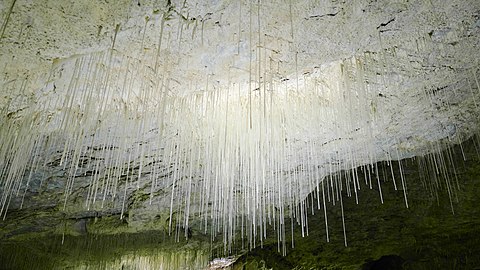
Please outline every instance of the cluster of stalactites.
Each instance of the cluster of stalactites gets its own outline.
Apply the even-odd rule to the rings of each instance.
[[[396,93],[401,82],[393,80],[389,75],[395,59],[395,52],[369,53],[316,67],[310,73],[300,74],[297,66],[282,79],[276,78],[266,51],[250,52],[249,80],[230,78],[218,84],[214,74],[206,74],[205,85],[190,84],[181,86],[170,73],[181,56],[168,55],[169,61],[162,61],[163,20],[160,41],[151,65],[115,50],[116,29],[112,50],[77,57],[52,68],[52,81],[47,83],[35,103],[24,112],[21,118],[11,119],[4,113],[0,122],[0,185],[1,214],[5,217],[8,207],[20,198],[20,208],[31,185],[42,186],[46,180],[36,173],[57,167],[65,172],[63,205],[67,208],[70,194],[75,193],[85,199],[85,208],[107,207],[106,202],[121,208],[121,219],[128,210],[129,196],[137,190],[148,191],[150,204],[158,202],[157,194],[168,194],[169,205],[161,206],[169,209],[168,230],[175,231],[179,238],[183,227],[186,237],[192,218],[200,221],[201,230],[214,236],[221,234],[227,251],[231,249],[239,234],[243,244],[251,248],[266,237],[267,227],[272,225],[277,233],[280,251],[286,252],[287,228],[291,227],[293,244],[293,225],[299,223],[304,235],[308,234],[307,214],[314,206],[324,211],[326,236],[328,242],[327,204],[339,202],[343,208],[341,193],[358,198],[363,173],[367,187],[377,186],[382,202],[381,181],[375,162],[386,160],[391,170],[393,160],[399,160],[404,156],[396,134],[385,134],[396,111],[391,108],[405,103],[395,101],[410,93]],[[419,94],[412,107],[435,107],[442,96],[427,89]],[[402,190],[408,207],[406,182],[400,161],[397,166],[401,177],[393,181],[394,187]],[[445,170],[449,155],[432,161],[437,173]],[[479,85],[468,81],[468,94],[476,105],[480,93],[471,90]],[[316,203],[310,204],[305,199],[314,190]],[[77,192],[79,182],[88,183],[84,193]],[[445,147],[440,144],[427,150],[437,152]],[[453,191],[455,187],[448,179],[446,187]],[[449,138],[441,133],[437,139]],[[348,177],[337,177],[341,171]],[[476,81],[476,70],[472,73]],[[394,138],[387,141],[387,135]]]

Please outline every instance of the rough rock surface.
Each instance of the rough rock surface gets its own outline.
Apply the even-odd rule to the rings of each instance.
[[[353,197],[343,199],[348,247],[344,246],[341,210],[339,206],[331,206],[328,210],[328,222],[330,230],[330,242],[326,244],[325,223],[321,212],[309,217],[309,236],[301,238],[301,230],[297,227],[295,233],[295,248],[289,250],[284,258],[277,251],[277,242],[265,243],[264,248],[257,248],[243,255],[236,263],[234,269],[357,269],[479,269],[480,261],[478,240],[480,217],[477,205],[479,200],[477,194],[480,187],[479,180],[479,157],[474,145],[466,143],[464,147],[467,160],[463,161],[460,147],[456,146],[456,176],[459,181],[460,188],[456,193],[452,208],[447,190],[431,193],[430,186],[446,184],[443,178],[422,180],[422,173],[435,174],[435,167],[426,168],[419,165],[419,158],[403,160],[408,181],[409,199],[409,208],[405,208],[402,193],[394,190],[391,176],[388,172],[384,177],[387,182],[382,186],[385,192],[384,201],[382,205],[375,190],[363,189],[357,205]],[[378,164],[382,167],[388,164]]]
[[[158,1],[44,1],[10,0],[0,2],[0,139],[0,213],[7,216],[1,223],[2,241],[60,234],[73,236],[135,233],[153,230],[163,233],[174,231],[177,238],[220,234],[216,241],[229,243],[225,249],[233,249],[233,239],[244,236],[251,242],[260,240],[272,212],[277,225],[292,213],[304,217],[304,199],[324,181],[328,186],[328,176],[350,170],[342,192],[362,198],[365,188],[358,192],[361,175],[365,172],[375,184],[373,164],[417,156],[437,152],[478,132],[480,92],[479,78],[480,4],[476,0],[441,3],[421,1],[307,1]],[[399,166],[397,180],[409,174]],[[398,189],[406,190],[398,180]],[[238,236],[241,226],[247,228]]]
[[[377,190],[366,187],[360,195],[360,201],[357,205],[354,198],[343,195],[348,247],[344,246],[341,208],[328,204],[329,243],[326,242],[325,222],[322,211],[314,207],[314,215],[308,214],[309,231],[307,236],[303,237],[299,226],[295,224],[293,249],[291,240],[287,240],[288,253],[284,257],[278,250],[279,244],[274,232],[270,231],[262,246],[249,251],[245,249],[246,243],[237,243],[234,251],[237,255],[235,264],[229,269],[353,269],[357,270],[392,269],[476,269],[480,266],[479,243],[480,214],[478,209],[480,185],[480,162],[478,141],[468,140],[462,147],[466,160],[463,159],[462,150],[459,146],[451,149],[455,161],[448,175],[438,174],[436,178],[424,178],[425,174],[436,175],[435,163],[422,162],[434,156],[402,160],[408,184],[410,208],[405,207],[402,191],[393,189],[392,177],[385,162],[377,164],[381,170],[386,169],[382,176],[385,203],[380,202]],[[212,257],[222,256],[223,247],[210,242],[210,238],[193,229],[188,241],[182,238],[177,242],[174,235],[170,236],[161,230],[132,233],[120,230],[127,225],[120,223],[118,215],[84,218],[63,218],[62,223],[65,230],[44,234],[27,229],[24,225],[33,222],[33,217],[27,211],[12,213],[11,227],[2,228],[2,232],[15,228],[23,234],[14,236],[3,234],[0,249],[1,269],[56,269],[139,269],[202,269]],[[454,183],[458,177],[459,189],[455,190],[452,202],[446,189],[433,189],[437,185],[445,187],[447,181],[444,175]],[[42,226],[37,222],[48,220],[37,214],[35,227]],[[309,196],[315,199],[315,192]],[[400,177],[398,170],[394,176]]]

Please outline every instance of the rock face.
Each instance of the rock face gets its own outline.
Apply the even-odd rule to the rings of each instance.
[[[376,190],[362,189],[358,205],[353,197],[344,196],[344,205],[347,247],[344,246],[344,234],[342,230],[342,215],[340,206],[328,206],[328,223],[330,231],[330,242],[326,243],[325,222],[323,216],[315,210],[315,215],[308,215],[309,231],[308,236],[301,238],[301,229],[297,226],[294,232],[295,248],[289,250],[283,258],[277,251],[277,243],[266,241],[263,248],[257,248],[245,254],[237,260],[234,269],[372,269],[478,269],[480,262],[478,239],[479,229],[478,191],[480,187],[479,180],[479,157],[472,141],[462,144],[467,160],[463,162],[462,151],[459,146],[453,149],[455,160],[456,173],[447,177],[458,178],[460,189],[454,192],[453,201],[449,201],[449,195],[447,190],[432,193],[430,187],[447,184],[444,177],[424,179],[422,175],[427,174],[432,176],[436,174],[434,167],[425,167],[421,158],[403,160],[405,175],[408,180],[409,208],[405,208],[402,192],[394,190],[391,176],[389,172],[381,178],[387,180],[382,187],[384,191],[384,203],[380,204]],[[379,168],[389,165],[380,162]]]
[[[272,225],[268,227],[267,238],[263,239],[263,246],[248,251],[247,243],[236,242],[233,253],[238,255],[229,259],[237,260],[228,269],[436,269],[476,269],[480,265],[479,244],[480,213],[478,208],[480,185],[480,164],[478,152],[479,146],[478,141],[469,140],[461,146],[449,149],[455,163],[449,165],[449,174],[437,174],[434,163],[427,160],[439,159],[448,152],[402,160],[405,176],[408,182],[409,208],[405,208],[402,190],[394,190],[393,179],[386,162],[375,164],[381,172],[384,201],[382,205],[376,189],[369,189],[362,179],[362,191],[357,205],[354,197],[343,194],[344,217],[346,230],[347,248],[345,242],[342,221],[342,210],[339,204],[333,205],[329,202],[327,206],[329,243],[327,239],[323,209],[317,209],[315,192],[309,195],[309,205],[313,201],[308,210],[308,231],[303,238],[301,228],[295,221],[293,232],[294,241],[292,249],[290,224],[286,232],[289,236],[285,244],[287,249],[286,256],[282,256],[282,249]],[[53,211],[47,216],[27,210],[11,213],[11,217],[2,223],[2,233],[15,228],[18,234],[4,234],[0,246],[1,269],[102,269],[202,269],[213,256],[222,256],[223,246],[193,228],[188,241],[181,237],[178,243],[174,233],[171,237],[160,228],[154,231],[126,232],[127,224],[122,224],[117,215],[82,218],[58,218],[64,229],[55,233],[46,234],[33,229],[42,227],[41,221],[53,224]],[[450,199],[446,185],[450,183],[456,185],[460,188],[454,188]],[[224,261],[216,259],[208,270]],[[400,178],[399,170],[395,168],[394,178]],[[444,186],[440,190],[434,186]]]
[[[480,3],[474,0],[433,3],[422,1],[357,1],[353,3],[338,1],[163,1],[157,0],[115,1],[45,1],[11,0],[1,2],[0,55],[0,205],[2,242],[54,235],[77,237],[96,235],[134,235],[152,231],[179,239],[211,239],[225,253],[238,251],[239,241],[246,249],[270,242],[266,237],[278,237],[281,253],[286,254],[289,220],[298,221],[301,236],[309,230],[311,198],[315,197],[325,222],[328,218],[327,203],[350,207],[339,194],[350,196],[360,202],[365,196],[378,198],[387,205],[381,178],[389,172],[407,207],[411,196],[410,182],[427,183],[426,187],[433,195],[443,188],[454,202],[461,189],[451,177],[444,183],[437,178],[459,175],[452,167],[455,162],[450,147],[478,134],[480,92],[479,67]],[[397,160],[427,156],[420,171],[436,169],[423,180],[409,180],[409,167]],[[379,253],[367,267],[398,261],[396,257],[387,257],[382,261],[381,256],[398,255],[408,263],[408,255]],[[360,215],[366,210],[351,210]]]

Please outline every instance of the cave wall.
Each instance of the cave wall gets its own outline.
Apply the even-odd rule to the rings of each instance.
[[[308,214],[308,232],[302,237],[301,225],[294,221],[294,249],[290,240],[285,243],[287,250],[284,257],[279,243],[275,237],[276,233],[271,226],[265,239],[250,250],[247,241],[239,241],[235,244],[233,253],[237,259],[231,269],[473,269],[480,267],[480,215],[479,211],[480,169],[479,141],[476,137],[439,154],[401,160],[403,171],[407,183],[408,207],[406,209],[403,189],[394,190],[391,165],[397,182],[400,177],[399,164],[377,163],[382,184],[383,205],[380,200],[378,187],[370,189],[363,181],[357,204],[355,197],[342,192],[347,245],[344,236],[340,203],[326,202],[330,242],[326,241],[325,222],[323,210],[317,208],[316,192],[311,193],[306,203],[313,204],[314,215]],[[226,256],[223,245],[220,241],[212,242],[212,237],[193,227],[187,240],[183,236],[183,232],[173,232],[170,236],[167,229],[138,232],[122,230],[122,222],[116,214],[110,217],[72,218],[64,219],[64,231],[43,233],[35,232],[35,225],[15,234],[8,228],[24,228],[22,219],[17,223],[2,227],[0,250],[1,269],[31,269],[33,265],[41,269],[104,269],[123,265],[127,269],[138,269],[139,265],[148,269],[199,269],[207,266],[213,258]],[[449,153],[453,161],[445,171],[437,173],[434,160]],[[24,209],[23,219],[36,215]],[[451,188],[451,202],[446,182],[455,186]],[[287,227],[287,240],[291,238],[291,227]],[[312,205],[307,210],[312,212]]]
[[[236,263],[234,269],[396,269],[480,269],[480,210],[478,206],[480,201],[478,195],[480,191],[480,164],[478,143],[471,140],[463,144],[466,160],[464,161],[461,148],[457,146],[453,149],[456,174],[453,173],[453,167],[448,168],[451,172],[448,177],[454,182],[457,176],[459,188],[454,191],[452,204],[449,197],[444,176],[435,173],[435,168],[430,168],[430,178],[422,180],[421,174],[429,170],[419,166],[419,158],[402,160],[407,183],[409,208],[405,207],[403,191],[394,189],[388,163],[377,164],[387,169],[381,180],[387,181],[382,184],[384,203],[380,202],[378,189],[362,188],[359,194],[359,201],[357,205],[355,198],[344,195],[344,208],[347,244],[345,248],[340,205],[327,206],[330,242],[326,243],[325,223],[322,211],[315,210],[315,214],[308,217],[309,231],[308,236],[302,237],[301,231],[298,225],[294,231],[294,248],[291,248],[291,240],[287,244],[289,249],[285,258],[277,251],[277,243],[265,242],[263,248],[258,247],[244,254]],[[396,180],[400,178],[398,167],[394,163]]]

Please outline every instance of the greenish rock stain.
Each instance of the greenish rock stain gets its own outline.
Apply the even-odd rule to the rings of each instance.
[[[287,242],[287,255],[283,256],[277,251],[276,232],[270,228],[263,242],[263,248],[258,247],[248,251],[241,248],[239,242],[233,249],[235,254],[242,254],[230,269],[237,270],[274,269],[365,269],[384,256],[394,255],[402,259],[401,269],[473,269],[480,266],[480,195],[480,162],[472,144],[463,145],[469,158],[464,162],[457,150],[455,156],[457,176],[460,188],[455,191],[453,205],[456,214],[452,214],[448,192],[444,189],[437,190],[437,195],[427,190],[419,177],[418,168],[413,160],[403,160],[410,207],[406,209],[402,190],[394,190],[390,174],[382,175],[383,204],[381,204],[377,188],[369,189],[362,178],[358,206],[354,197],[343,196],[348,247],[344,243],[340,206],[327,205],[330,242],[326,243],[325,224],[322,210],[314,209],[315,215],[308,215],[309,233],[303,238],[299,226],[294,227],[295,248],[291,249],[291,242]],[[122,260],[130,259],[130,264],[123,265],[124,269],[135,269],[135,258],[163,259],[179,267],[198,269],[199,265],[205,266],[208,260],[224,255],[221,240],[211,241],[211,236],[202,232],[194,221],[189,238],[184,238],[184,231],[168,233],[168,213],[159,213],[143,228],[152,228],[140,230],[130,225],[127,218],[121,219],[118,213],[90,213],[85,217],[70,217],[54,206],[33,212],[19,210],[9,213],[9,217],[0,228],[0,261],[5,269],[58,269],[71,269],[80,265],[88,265],[93,269],[106,269],[119,266]],[[146,193],[139,191],[129,201],[139,205],[149,199]],[[290,235],[291,231],[288,226],[285,234]],[[380,168],[387,163],[377,163]],[[395,175],[397,182],[401,176]],[[451,174],[450,181],[455,181]]]

